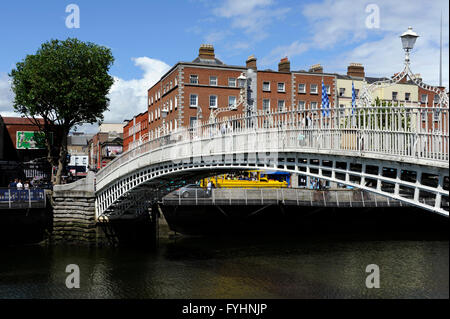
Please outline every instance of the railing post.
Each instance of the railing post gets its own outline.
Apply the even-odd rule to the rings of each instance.
[[[8,197],[9,209],[11,209],[11,191],[12,190],[8,189]]]

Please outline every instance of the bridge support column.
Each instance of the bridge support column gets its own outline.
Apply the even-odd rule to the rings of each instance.
[[[290,178],[291,182],[291,187],[294,188],[298,188],[299,186],[299,178],[298,174],[291,174]]]
[[[94,174],[90,173],[86,178],[71,184],[61,185],[57,185],[54,187],[52,204],[53,208],[53,227],[52,231],[51,242],[55,244],[62,243],[66,243],[96,245],[98,242],[99,235],[96,223],[95,210]]]

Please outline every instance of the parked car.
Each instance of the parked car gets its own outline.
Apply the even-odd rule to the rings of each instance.
[[[174,196],[179,197],[188,198],[190,197],[195,198],[196,196],[199,198],[204,198],[209,197],[205,189],[201,188],[199,185],[195,184],[189,184],[183,187],[182,187],[174,192]]]

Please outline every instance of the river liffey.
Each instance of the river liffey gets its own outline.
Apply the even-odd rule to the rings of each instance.
[[[0,269],[0,298],[123,298],[182,299],[226,298],[449,298],[449,238],[437,238],[428,234],[417,234],[412,237],[407,235],[392,239],[351,235],[341,236],[256,236],[200,237],[161,241],[157,251],[127,248],[45,247],[36,245],[1,248]],[[66,267],[70,264],[78,265],[80,272],[80,289],[70,289],[66,288]],[[379,267],[380,288],[367,289],[366,278],[370,275],[365,268],[372,263]]]

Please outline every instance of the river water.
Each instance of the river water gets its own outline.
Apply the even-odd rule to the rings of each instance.
[[[122,248],[55,247],[25,246],[1,248],[0,265],[0,298],[190,298],[342,298],[449,298],[449,238],[439,238],[425,234],[389,239],[382,236],[347,236],[332,236],[244,236],[180,238],[176,240],[162,240],[157,251]],[[380,289],[370,289],[366,288],[366,266],[374,263],[380,268]],[[68,289],[65,284],[68,275],[65,271],[68,264],[77,264],[80,270],[80,289]]]

